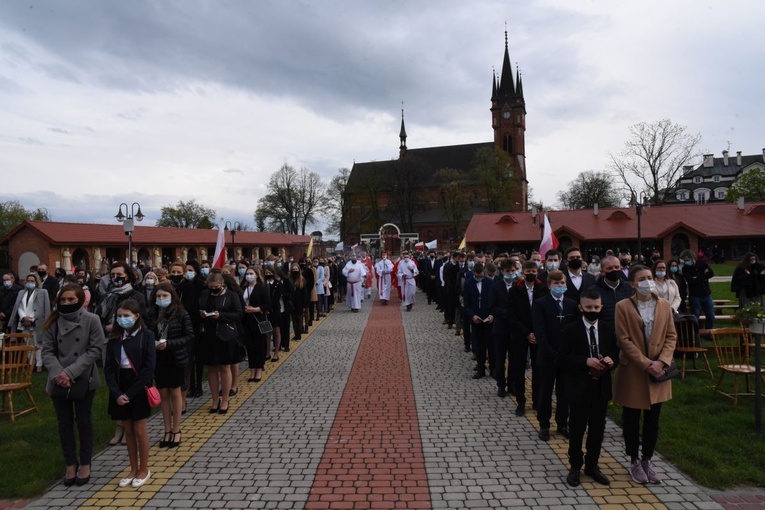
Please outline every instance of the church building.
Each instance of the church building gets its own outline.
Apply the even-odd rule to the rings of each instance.
[[[362,234],[374,234],[386,223],[395,223],[402,232],[415,233],[426,243],[437,239],[439,248],[457,247],[473,214],[506,211],[526,211],[528,199],[525,152],[526,108],[520,71],[511,69],[506,31],[502,73],[492,76],[490,114],[494,141],[436,147],[408,148],[403,109],[399,136],[400,144],[397,158],[383,161],[358,162],[353,165],[345,190],[345,211],[341,238],[349,246],[358,242]]]

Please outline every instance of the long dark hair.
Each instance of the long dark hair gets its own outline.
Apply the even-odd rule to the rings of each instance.
[[[69,283],[64,285],[59,293],[54,300],[53,305],[53,310],[42,326],[42,330],[45,331],[53,324],[54,324],[60,315],[58,307],[61,300],[61,296],[66,292],[74,292],[81,306],[83,306],[85,301],[85,295],[81,285]]]
[[[128,299],[117,305],[117,311],[121,309],[129,311],[134,315],[138,316],[138,319],[135,324],[134,328],[140,327],[144,327],[145,325],[144,319],[141,313],[141,308],[139,303],[133,299]],[[119,339],[124,334],[125,330],[115,320],[112,331],[110,335],[110,339]]]
[[[167,320],[175,314],[178,310],[182,309],[182,305],[173,284],[169,282],[164,282],[155,286],[150,299],[151,299],[150,305],[157,322],[162,322]],[[158,291],[163,291],[169,293],[171,296],[171,304],[166,308],[161,308],[156,305],[156,295]]]

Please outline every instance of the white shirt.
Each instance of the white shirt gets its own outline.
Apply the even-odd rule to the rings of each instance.
[[[579,290],[581,286],[582,280],[582,276],[581,272],[577,275],[573,274],[569,271],[569,279],[573,284],[577,290]]]

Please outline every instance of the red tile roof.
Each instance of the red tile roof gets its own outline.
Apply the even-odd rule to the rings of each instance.
[[[679,205],[644,207],[642,213],[641,230],[643,239],[658,239],[679,228],[686,228],[706,238],[765,237],[765,202],[747,203],[742,211],[738,209],[737,204]],[[595,216],[592,209],[555,211],[547,211],[554,233],[559,237],[567,234],[589,241],[601,241],[637,238],[637,217],[635,207],[634,208],[602,209]],[[534,221],[530,212],[508,212],[500,213],[477,214],[473,216],[466,232],[466,243],[509,242],[536,242],[541,240],[541,215]]]
[[[122,244],[126,242],[123,226],[119,224],[91,224],[37,221],[27,220],[0,239],[0,243],[4,243],[25,226],[34,230],[53,244],[61,245],[94,244]],[[133,235],[133,243],[139,245],[216,245],[218,230],[136,226]],[[311,236],[306,236],[264,232],[237,232],[235,237],[236,245],[248,245],[286,247],[294,245],[307,245]],[[230,231],[226,236],[226,243],[231,244]]]

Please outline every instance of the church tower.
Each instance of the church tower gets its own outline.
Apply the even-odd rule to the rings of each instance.
[[[515,80],[509,56],[507,31],[505,31],[505,48],[502,68],[499,78],[494,72],[492,79],[491,111],[495,147],[506,152],[510,157],[512,170],[519,180],[513,199],[521,210],[526,210],[528,201],[528,182],[526,177],[525,148],[526,112],[522,81],[520,71],[516,69]]]

